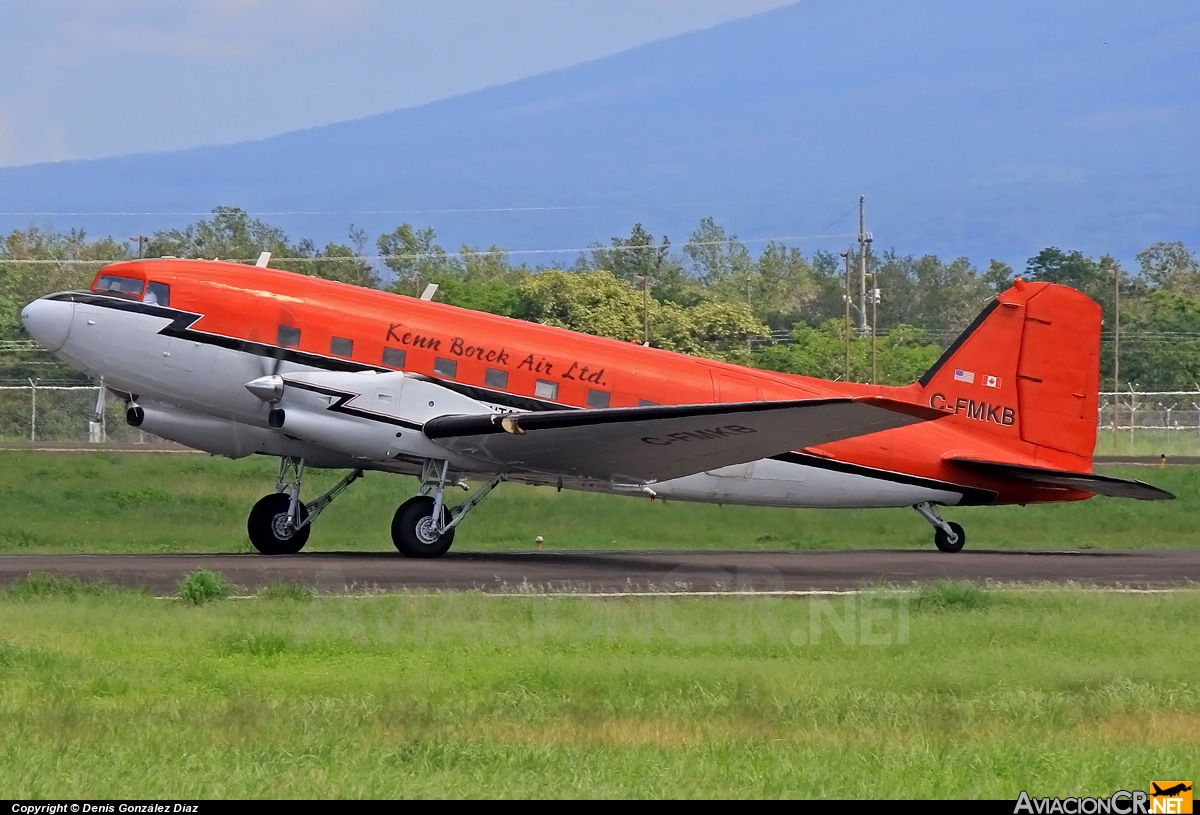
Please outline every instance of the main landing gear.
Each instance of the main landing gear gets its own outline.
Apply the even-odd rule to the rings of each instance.
[[[261,554],[294,554],[299,552],[308,540],[313,522],[331,501],[364,473],[361,469],[353,470],[326,493],[307,505],[298,500],[305,465],[303,458],[282,457],[275,492],[259,500],[251,510],[247,524],[247,531],[252,544]]]
[[[443,502],[448,466],[448,462],[427,460],[423,464],[419,494],[400,505],[395,514],[391,526],[391,536],[396,549],[405,557],[424,558],[439,557],[449,549],[453,541],[455,529],[469,511],[503,480],[503,476],[497,476],[478,490],[468,499],[451,510]],[[467,488],[461,481],[453,484]]]
[[[965,546],[966,536],[963,528],[959,523],[945,521],[941,516],[937,506],[929,502],[924,502],[914,505],[915,510],[934,526],[935,532],[935,544],[941,552],[952,553],[960,551]]]
[[[252,544],[262,555],[293,554],[301,551],[309,537],[312,523],[333,500],[364,473],[361,469],[353,470],[323,495],[308,504],[302,503],[299,498],[305,463],[302,458],[282,457],[275,491],[259,500],[251,510],[246,526]],[[428,460],[423,463],[420,494],[403,503],[396,512],[391,525],[391,534],[394,545],[406,557],[437,557],[449,550],[457,526],[471,509],[504,479],[498,475],[456,507],[450,508],[443,503],[449,462]],[[450,486],[467,486],[461,482],[453,482]]]

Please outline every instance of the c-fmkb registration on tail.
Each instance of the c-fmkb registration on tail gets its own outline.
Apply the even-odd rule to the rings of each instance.
[[[247,527],[252,544],[263,554],[300,552],[323,509],[366,469],[418,475],[421,490],[397,509],[390,533],[399,552],[412,557],[437,557],[449,549],[457,526],[500,480],[682,500],[790,507],[913,507],[933,525],[938,549],[957,552],[966,543],[962,526],[942,519],[939,506],[1077,501],[1098,494],[1143,499],[1173,497],[1149,484],[1092,473],[1099,377],[1100,307],[1066,286],[1022,282],[998,296],[919,381],[904,387],[869,386],[751,369],[270,269],[213,261],[159,259],[112,264],[99,272],[90,290],[55,293],[27,305],[21,315],[28,332],[44,347],[127,401],[127,421],[155,435],[226,457],[266,454],[281,458],[276,488],[252,507]],[[299,497],[305,467],[346,468],[348,475],[327,493],[305,504]],[[445,489],[469,477],[483,481],[478,491],[452,509],[444,500]]]

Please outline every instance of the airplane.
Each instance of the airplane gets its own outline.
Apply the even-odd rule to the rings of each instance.
[[[1183,792],[1191,791],[1193,787],[1185,782],[1181,782],[1165,789],[1161,789],[1156,783],[1152,782],[1153,791],[1150,794],[1155,797],[1174,797]]]
[[[405,557],[438,557],[447,551],[463,518],[502,481],[683,501],[807,508],[913,507],[934,529],[934,544],[942,552],[958,552],[967,542],[962,525],[943,519],[940,507],[1077,501],[1099,494],[1157,501],[1175,496],[1143,482],[1093,473],[1099,377],[1100,306],[1064,285],[1019,281],[995,298],[920,380],[902,388],[840,382],[759,370],[268,268],[264,264],[166,258],[119,262],[100,269],[89,290],[57,292],[29,303],[20,315],[29,334],[49,352],[100,382],[102,389],[126,401],[126,422],[165,439],[230,459],[259,453],[280,458],[275,489],[252,506],[246,526],[251,544],[264,555],[299,553],[323,509],[367,470],[417,476],[418,493],[399,505],[391,524],[392,542]],[[346,469],[348,474],[326,493],[306,503],[299,494],[308,467]],[[449,505],[446,488],[468,488],[468,477],[483,484],[461,503]]]

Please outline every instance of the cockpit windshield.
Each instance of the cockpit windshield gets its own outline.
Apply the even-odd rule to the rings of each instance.
[[[107,275],[100,275],[92,286],[92,290],[97,291],[119,293],[136,297],[140,296],[145,282],[140,279]]]

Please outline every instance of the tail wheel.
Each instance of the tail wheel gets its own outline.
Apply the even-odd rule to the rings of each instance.
[[[454,528],[439,535],[434,530],[433,517],[434,498],[427,496],[417,496],[401,504],[394,516],[391,527],[392,540],[398,551],[406,557],[419,558],[432,558],[441,556],[450,548],[454,537]],[[449,510],[443,505],[441,511],[443,524],[449,522],[451,516]]]
[[[310,525],[304,525],[297,529],[287,519],[290,503],[290,496],[285,493],[273,493],[259,500],[251,510],[247,524],[247,530],[251,542],[260,553],[269,555],[286,554],[294,554],[301,551],[308,539],[311,529]],[[298,504],[295,524],[301,524],[308,518],[308,512],[303,504]]]
[[[965,532],[962,526],[955,522],[948,522],[947,524],[951,529],[956,537],[955,541],[951,542],[950,535],[943,529],[939,527],[935,529],[935,544],[940,551],[948,553],[954,553],[959,551],[964,547],[966,540]]]

